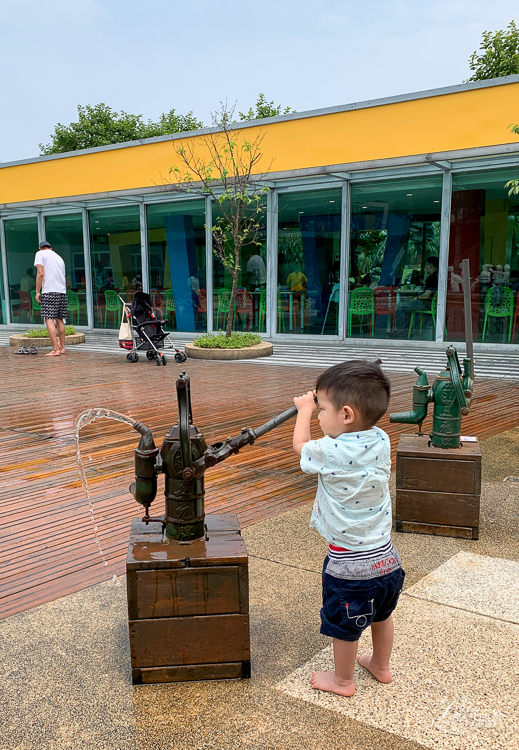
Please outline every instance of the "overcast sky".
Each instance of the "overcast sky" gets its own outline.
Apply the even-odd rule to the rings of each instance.
[[[104,102],[114,108],[154,119],[172,107],[182,114],[192,110],[206,125],[221,99],[237,105],[242,112],[252,105],[261,91],[271,100],[301,111],[457,84],[469,77],[468,58],[479,47],[482,31],[504,29],[513,18],[519,23],[519,0],[307,0],[74,0],[0,0],[0,57],[2,76],[0,91],[0,161],[5,162],[39,155],[38,143],[48,143],[56,123],[69,124],[77,115],[77,105]]]

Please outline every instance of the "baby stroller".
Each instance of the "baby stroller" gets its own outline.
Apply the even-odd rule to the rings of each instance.
[[[149,361],[155,360],[158,366],[167,364],[167,358],[158,349],[171,349],[175,350],[174,359],[178,363],[186,361],[187,356],[174,345],[169,335],[164,329],[163,322],[156,317],[153,311],[150,295],[140,291],[136,291],[131,306],[119,295],[131,329],[132,339],[128,341],[119,341],[121,348],[131,348],[127,355],[127,360],[133,363],[138,361],[139,357],[138,351],[145,352]]]

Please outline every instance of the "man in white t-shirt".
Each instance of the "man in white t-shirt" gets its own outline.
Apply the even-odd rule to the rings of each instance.
[[[36,301],[41,304],[41,317],[45,321],[53,349],[45,356],[58,356],[65,353],[65,321],[68,313],[67,306],[65,264],[62,258],[52,250],[50,243],[42,240],[39,244],[39,249],[35,256],[34,264],[37,268],[36,287]]]

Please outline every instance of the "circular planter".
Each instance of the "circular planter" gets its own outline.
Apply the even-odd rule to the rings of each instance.
[[[196,346],[192,343],[185,344],[185,352],[188,358],[211,360],[239,360],[263,357],[272,355],[273,351],[273,345],[268,342],[262,342],[259,344],[248,347],[228,349],[204,348]]]
[[[22,335],[11,335],[9,338],[9,345],[15,347],[20,348],[25,346],[46,347],[51,347],[51,343],[49,337],[33,338]],[[77,333],[75,334],[65,336],[65,346],[85,343],[85,333]]]

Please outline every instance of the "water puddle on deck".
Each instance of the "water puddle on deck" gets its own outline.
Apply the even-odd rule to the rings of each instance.
[[[98,529],[95,518],[93,505],[84,468],[79,445],[79,434],[82,428],[93,423],[97,419],[107,419],[128,424],[133,427],[137,422],[129,417],[118,412],[103,408],[92,408],[84,411],[77,416],[75,423],[75,431],[76,457],[81,483],[89,504],[90,516],[94,533],[95,541],[104,566],[108,567],[108,563],[105,556],[98,533]],[[114,573],[112,580],[117,583],[117,577]]]

